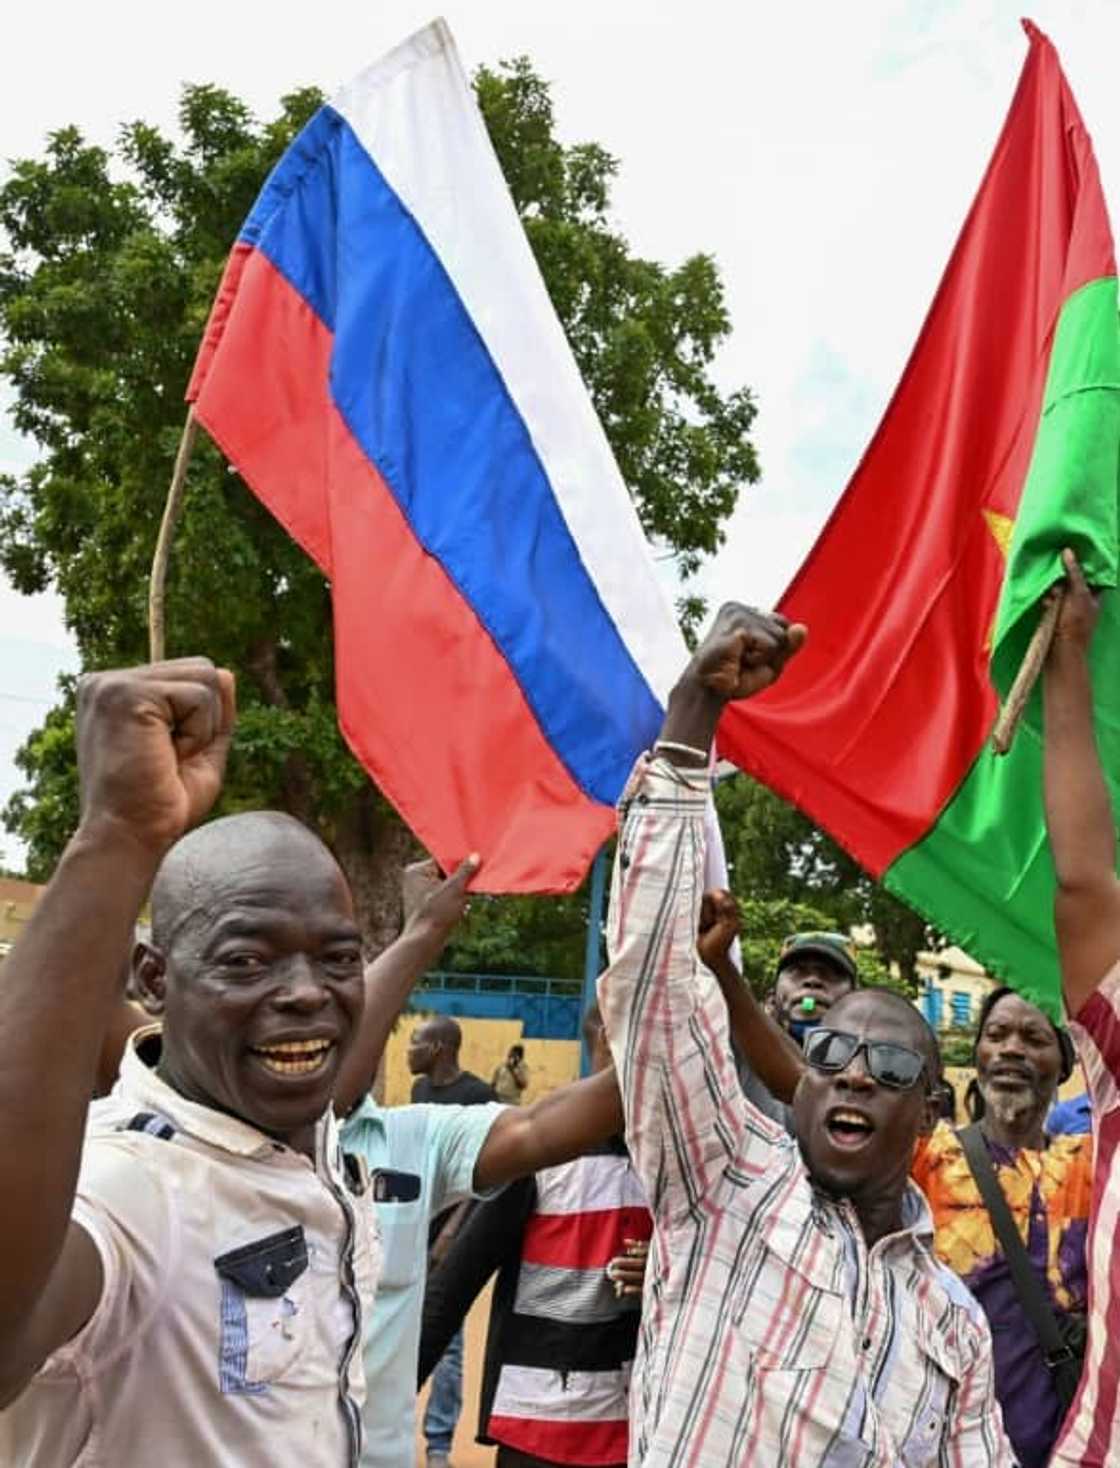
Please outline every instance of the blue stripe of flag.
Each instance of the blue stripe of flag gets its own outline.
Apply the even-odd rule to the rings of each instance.
[[[352,432],[391,490],[420,544],[440,563],[499,647],[546,736],[578,785],[593,799],[613,804],[621,792],[634,757],[657,734],[662,710],[589,579],[521,416],[439,258],[343,118],[325,107],[308,124],[269,178],[242,232],[304,297],[335,336],[331,373],[332,396]],[[386,690],[386,697],[408,697],[402,690]]]

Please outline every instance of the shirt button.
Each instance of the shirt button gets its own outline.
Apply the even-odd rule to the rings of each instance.
[[[862,1340],[862,1349],[866,1351],[870,1350],[872,1346],[872,1340],[869,1335]]]

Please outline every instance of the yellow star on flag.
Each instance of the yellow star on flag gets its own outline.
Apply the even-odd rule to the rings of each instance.
[[[1014,524],[1013,519],[997,511],[983,507],[981,513],[990,532],[1005,563],[1008,557]],[[984,651],[989,652],[992,646],[998,614],[998,600],[990,630],[984,645]]]
[[[1013,519],[999,512],[986,508],[982,508],[982,515],[1005,561],[1008,555],[1014,523]]]

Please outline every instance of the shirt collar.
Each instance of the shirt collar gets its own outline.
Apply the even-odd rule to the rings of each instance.
[[[901,1214],[902,1232],[907,1232],[926,1243],[932,1243],[934,1232],[932,1213],[925,1195],[914,1182],[909,1181],[903,1196],[901,1206]]]
[[[360,1122],[375,1125],[383,1132],[385,1132],[384,1109],[375,1102],[371,1096],[367,1094],[363,1099],[344,1119],[344,1124],[350,1124]]]
[[[160,1077],[154,1068],[159,1056],[161,1025],[151,1025],[138,1030],[130,1036],[121,1064],[115,1094],[142,1110],[152,1110],[170,1122],[177,1130],[217,1148],[244,1157],[257,1157],[275,1154],[276,1140],[242,1120],[184,1097]],[[325,1161],[332,1172],[336,1166],[334,1116],[329,1111],[316,1125],[316,1157]]]

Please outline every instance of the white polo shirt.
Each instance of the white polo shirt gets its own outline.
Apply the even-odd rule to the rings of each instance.
[[[97,1246],[104,1270],[103,1292],[94,1316],[77,1336],[48,1360],[14,1404],[0,1414],[0,1463],[29,1468],[271,1468],[286,1462],[306,1468],[355,1468],[361,1452],[363,1312],[371,1309],[380,1265],[380,1240],[374,1213],[363,1195],[367,1183],[344,1169],[332,1115],[317,1125],[315,1163],[234,1118],[184,1099],[154,1074],[157,1033],[145,1029],[131,1039],[113,1094],[91,1107],[73,1216]]]

